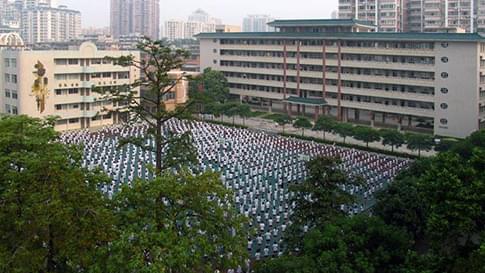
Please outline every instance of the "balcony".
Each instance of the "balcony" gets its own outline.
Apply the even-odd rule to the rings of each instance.
[[[388,105],[376,103],[341,100],[341,105],[342,107],[358,109],[372,111],[389,113],[405,115],[417,116],[433,118],[435,117],[434,110],[430,109],[426,109],[409,107],[404,107],[393,105]],[[334,106],[338,105],[337,99],[326,99],[329,104]]]

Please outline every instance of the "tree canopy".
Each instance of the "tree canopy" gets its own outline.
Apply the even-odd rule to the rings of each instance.
[[[111,100],[117,107],[110,111],[127,114],[130,122],[144,121],[149,127],[146,135],[139,137],[127,138],[122,141],[122,145],[128,143],[139,146],[144,149],[153,150],[156,156],[155,173],[159,174],[164,170],[173,166],[163,166],[163,150],[173,142],[179,141],[180,135],[166,134],[162,131],[162,126],[172,118],[187,118],[191,116],[186,113],[192,108],[193,101],[179,105],[172,111],[166,110],[165,99],[166,95],[174,91],[175,87],[182,81],[188,79],[187,75],[183,73],[174,77],[170,72],[181,68],[189,54],[186,50],[174,48],[163,41],[146,39],[138,43],[137,48],[140,52],[141,57],[139,59],[132,55],[117,57],[106,57],[106,59],[112,61],[114,65],[125,67],[132,67],[141,71],[141,77],[132,83],[117,87],[95,87],[94,91],[101,94],[101,98]],[[146,138],[154,139],[155,147],[144,145]],[[141,95],[139,88],[143,89],[144,96]]]
[[[304,130],[307,129],[311,129],[313,125],[312,124],[310,120],[304,117],[299,117],[294,121],[293,126],[295,128],[301,129],[302,131],[302,136],[304,136]]]
[[[106,249],[107,265],[100,272],[213,272],[217,270],[225,270],[245,264],[246,251],[245,244],[248,232],[245,228],[246,218],[236,213],[232,198],[232,193],[223,186],[216,173],[205,173],[193,176],[186,169],[176,176],[165,174],[150,181],[137,180],[132,187],[124,186],[119,194],[114,198],[114,208],[116,212],[117,228],[119,235]]]
[[[114,235],[113,225],[114,221],[113,213],[109,208],[107,199],[97,188],[110,180],[98,172],[86,170],[81,167],[81,152],[75,147],[63,145],[58,142],[58,135],[52,128],[53,123],[23,116],[11,117],[0,117],[0,182],[0,272],[78,272],[89,269],[97,262],[96,257],[97,247],[105,245],[113,239]]]

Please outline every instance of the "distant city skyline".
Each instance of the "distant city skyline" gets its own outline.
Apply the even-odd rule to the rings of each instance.
[[[272,0],[268,1],[252,0],[239,1],[217,0],[197,0],[173,1],[161,0],[160,3],[161,8],[160,19],[162,23],[167,20],[174,19],[179,19],[186,20],[189,15],[199,7],[214,17],[222,19],[223,23],[230,24],[242,25],[243,17],[250,14],[268,14],[275,18],[330,18],[332,11],[337,10],[338,0],[303,0],[296,2],[293,0]],[[104,27],[109,26],[109,18],[110,0],[58,0],[58,4],[66,5],[70,8],[81,11],[82,15],[82,23],[83,27]]]

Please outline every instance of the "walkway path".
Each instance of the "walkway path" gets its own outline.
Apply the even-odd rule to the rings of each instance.
[[[256,117],[254,118],[247,118],[245,121],[245,126],[250,127],[248,128],[263,130],[274,133],[283,133],[283,128],[271,120]],[[343,138],[337,135],[326,132],[325,139],[328,141],[343,142]],[[384,150],[391,151],[391,146],[385,146],[379,142],[375,142],[373,143],[369,143],[369,147],[372,148]],[[301,129],[295,129],[291,124],[285,125],[285,133],[301,135]],[[313,137],[323,139],[322,132],[318,131],[309,130],[305,130],[305,136]],[[402,146],[399,148],[395,148],[394,151],[397,152],[415,155],[418,156],[418,151],[410,151],[406,146]],[[346,137],[346,144],[352,144],[361,146],[365,147],[367,145],[363,142],[350,137]],[[426,157],[436,155],[436,151],[421,151],[421,156]],[[243,120],[237,116],[235,119],[235,124],[239,125],[243,125]],[[232,117],[224,117],[224,122],[232,123]],[[220,121],[220,118],[214,120]]]

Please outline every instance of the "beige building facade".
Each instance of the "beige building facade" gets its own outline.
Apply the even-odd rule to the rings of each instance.
[[[14,48],[6,46],[0,48],[0,91],[0,113],[20,115],[42,118],[55,115],[59,118],[56,126],[56,130],[69,130],[101,126],[119,123],[127,118],[127,114],[123,113],[109,112],[119,106],[91,90],[93,86],[106,87],[114,87],[132,83],[139,77],[139,71],[129,67],[123,67],[115,65],[110,61],[103,59],[107,56],[116,57],[132,54],[139,59],[139,53],[135,51],[108,51],[98,50],[95,44],[90,42],[84,42],[79,47],[68,50],[28,50],[24,48]]]
[[[270,111],[287,111],[294,115],[318,116],[325,113],[343,121],[432,133],[439,136],[465,137],[477,130],[485,128],[485,38],[478,34],[460,33],[393,33],[363,32],[353,20],[338,20],[343,27],[335,28],[336,20],[278,20],[272,23],[279,31],[264,33],[205,33],[199,35],[201,51],[201,70],[209,67],[224,72],[230,85],[231,94],[239,97],[242,101],[266,108]]]

